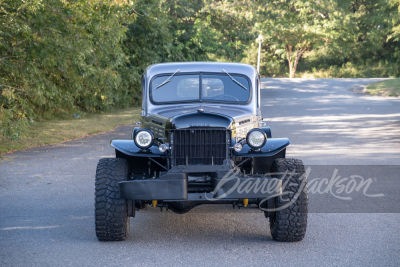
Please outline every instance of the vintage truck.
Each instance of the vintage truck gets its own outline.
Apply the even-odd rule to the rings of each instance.
[[[263,119],[261,114],[260,77],[256,69],[250,65],[235,63],[205,62],[187,62],[183,63],[167,63],[151,65],[145,70],[141,80],[142,98],[141,119],[133,129],[131,139],[113,139],[110,144],[115,150],[115,158],[105,158],[100,160],[97,166],[95,188],[95,213],[96,235],[100,241],[111,241],[124,240],[129,232],[129,222],[131,217],[135,217],[137,211],[151,206],[179,213],[186,213],[196,206],[203,204],[229,204],[239,208],[257,207],[269,220],[271,234],[274,240],[291,242],[302,240],[306,232],[308,207],[307,180],[305,168],[301,160],[286,158],[286,148],[291,142],[286,138],[272,138],[271,129],[267,127],[268,115]]]

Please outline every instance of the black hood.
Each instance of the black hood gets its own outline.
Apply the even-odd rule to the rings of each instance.
[[[223,115],[204,112],[196,112],[194,113],[184,114],[176,116],[170,120],[170,129],[176,129],[192,127],[223,127],[229,129],[231,129],[234,123],[233,119],[227,116]]]
[[[176,105],[174,106],[169,105],[155,108],[151,112],[151,113],[162,117],[171,119],[176,116],[184,114],[196,113],[198,109],[203,109],[205,113],[211,113],[233,118],[238,117],[245,116],[249,114],[249,110],[239,105],[232,106],[230,105],[213,106],[203,105],[198,105],[182,106]]]

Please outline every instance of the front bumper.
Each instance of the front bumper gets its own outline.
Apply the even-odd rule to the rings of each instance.
[[[282,181],[276,178],[260,176],[250,176],[240,177],[236,175],[228,165],[219,165],[203,166],[178,166],[174,167],[166,173],[158,178],[139,179],[120,182],[120,196],[125,199],[144,200],[156,200],[179,201],[189,200],[192,201],[197,200],[201,201],[210,200],[232,200],[243,199],[266,198],[271,198],[282,194]],[[188,174],[195,173],[203,173],[206,172],[211,176],[212,182],[212,192],[202,193],[188,193]]]

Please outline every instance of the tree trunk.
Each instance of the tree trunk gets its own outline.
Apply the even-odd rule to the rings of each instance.
[[[294,78],[295,76],[295,74],[297,69],[298,61],[299,63],[299,58],[296,57],[294,62],[293,73],[293,77],[290,78]]]
[[[293,73],[293,65],[294,61],[292,59],[292,47],[288,45],[285,48],[287,52],[287,56],[289,67],[289,76],[290,78],[294,78],[295,70]]]
[[[293,78],[295,77],[295,68],[291,66],[290,67],[290,74],[289,72],[290,76],[288,77]]]
[[[291,52],[289,55],[289,51],[292,52],[291,49],[287,49],[288,53],[288,60],[289,64],[290,78],[294,78],[295,77],[296,69],[297,71],[297,66],[302,54],[304,53],[307,48],[308,47],[302,47],[304,48],[300,48],[296,49],[296,54],[294,60],[292,59]],[[293,67],[292,65],[293,63]]]
[[[288,57],[289,69],[289,76],[290,78],[294,78],[295,72],[295,71],[293,67],[293,62],[290,57],[289,59]]]

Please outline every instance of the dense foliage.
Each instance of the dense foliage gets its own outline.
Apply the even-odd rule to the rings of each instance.
[[[0,52],[0,86],[1,92],[0,105],[0,132],[4,135],[15,139],[19,137],[20,129],[34,118],[47,118],[55,113],[72,112],[78,110],[92,111],[104,109],[109,106],[129,103],[131,97],[129,90],[123,88],[119,67],[125,63],[127,58],[120,43],[125,39],[126,28],[120,23],[133,23],[133,15],[129,13],[129,6],[112,1],[107,2],[91,0],[66,2],[55,0],[36,0],[26,1],[14,0],[12,1],[2,1],[0,5]]]
[[[256,65],[258,46],[256,39],[259,34],[263,34],[261,76],[288,75],[293,78],[297,72],[323,72],[332,77],[400,76],[400,0],[320,0],[316,1],[294,0],[226,0],[222,1],[202,0],[107,0],[103,1],[97,0],[0,0],[0,134],[15,139],[19,138],[22,130],[35,120],[61,116],[71,116],[75,113],[107,110],[112,107],[136,105],[140,102],[140,78],[143,71],[148,65],[160,62],[214,60],[244,62]]]

